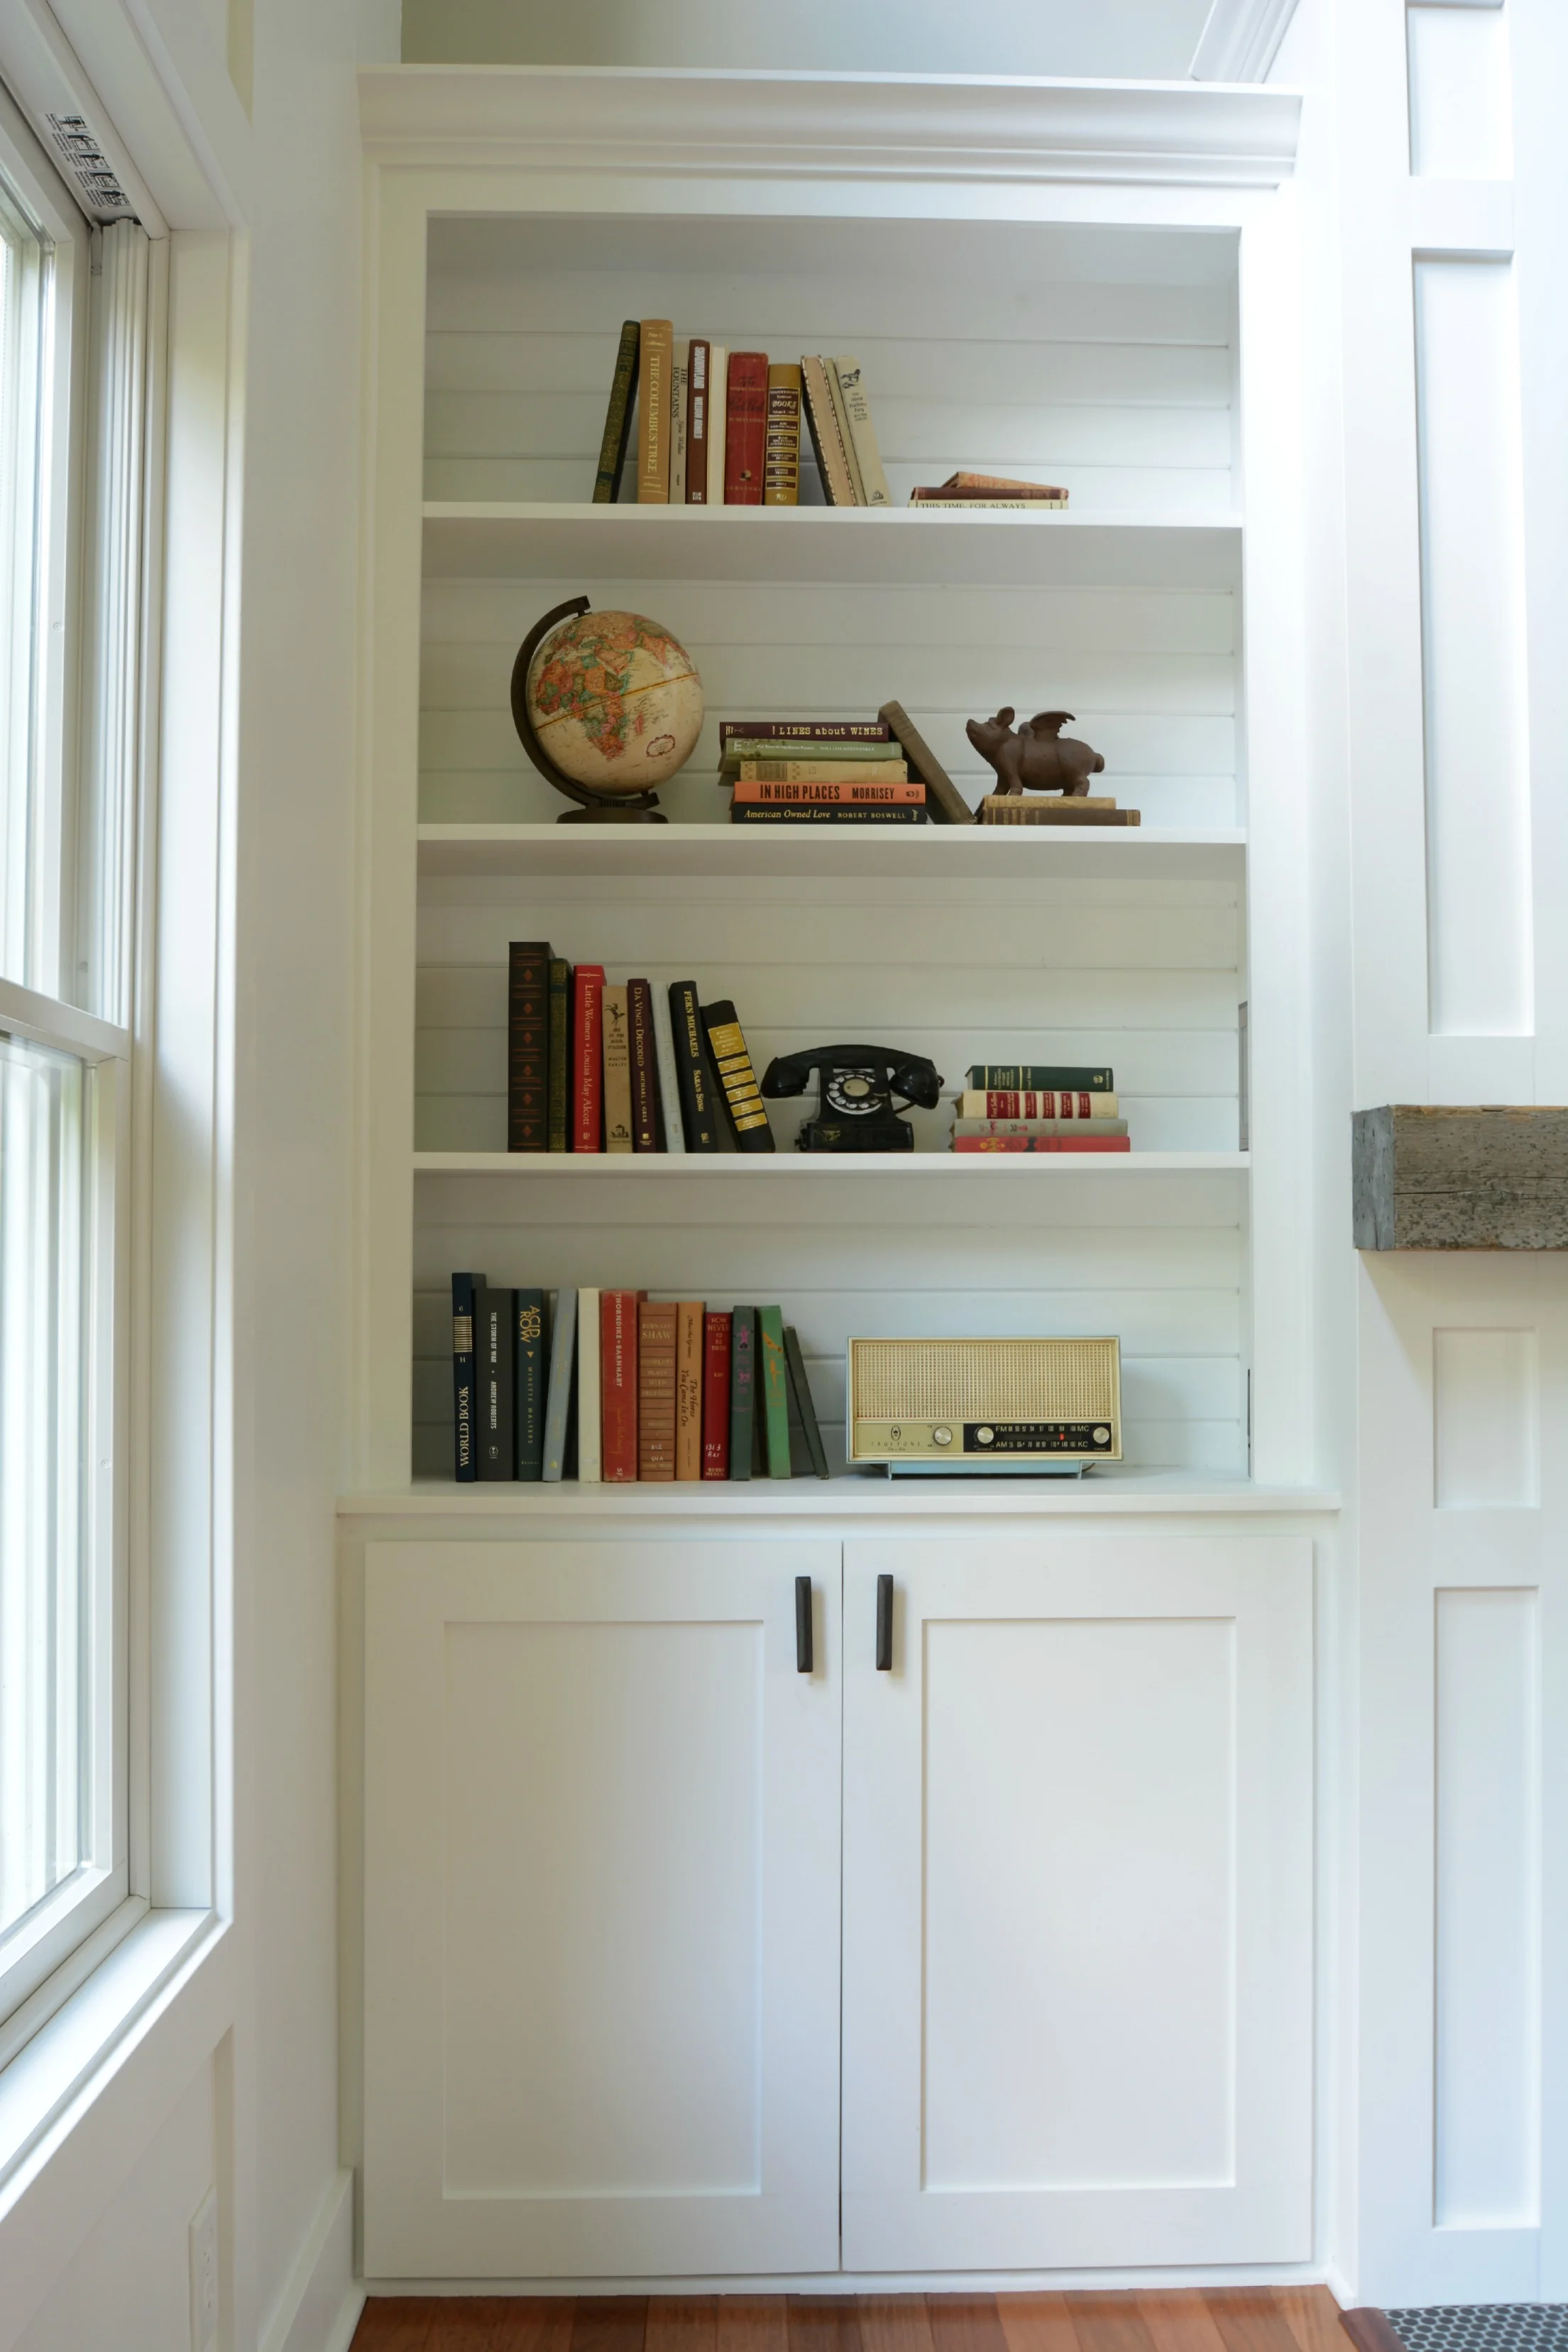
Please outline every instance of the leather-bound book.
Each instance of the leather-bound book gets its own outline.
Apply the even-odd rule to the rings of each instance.
[[[701,1301],[682,1301],[676,1308],[675,1368],[675,1477],[681,1481],[698,1481],[702,1474],[704,1383],[704,1307]]]
[[[638,1444],[638,1477],[645,1482],[673,1482],[676,1476],[677,1361],[678,1307],[674,1302],[644,1302],[639,1307]]]
[[[763,504],[792,507],[799,504],[801,380],[801,370],[797,363],[773,363],[768,367]]]
[[[704,1481],[728,1479],[730,1412],[731,1316],[726,1312],[706,1312],[703,1319],[703,1388],[701,1475]]]
[[[669,503],[672,380],[674,361],[673,321],[649,320],[641,321],[638,412],[638,458],[637,496],[639,503]]]
[[[652,1153],[659,1150],[659,1089],[656,1041],[653,1027],[652,991],[646,979],[632,978],[627,983],[629,1023],[632,1144],[634,1153]]]
[[[601,1440],[601,1475],[603,1483],[635,1483],[638,1477],[639,1328],[640,1295],[631,1290],[603,1290],[600,1295],[600,1371]]]
[[[572,972],[570,964],[563,959],[552,959],[549,966],[548,1042],[549,1070],[548,1086],[548,1150],[552,1152],[565,1152],[570,1147],[570,1117],[571,1070],[570,1039]]]
[[[728,505],[761,505],[763,498],[763,479],[767,438],[768,364],[766,353],[731,352],[728,364],[725,487],[725,502]]]
[[[553,953],[548,942],[512,942],[509,947],[508,1019],[507,1149],[511,1151],[544,1151],[549,1147],[549,975]]]
[[[733,1002],[722,1000],[701,1009],[701,1017],[712,1061],[737,1151],[771,1154],[776,1146],[751,1060]]]

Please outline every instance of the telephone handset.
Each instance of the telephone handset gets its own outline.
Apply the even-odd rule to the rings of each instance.
[[[869,1045],[835,1045],[773,1059],[763,1076],[760,1091],[769,1100],[803,1094],[815,1076],[820,1088],[819,1113],[800,1129],[798,1149],[811,1152],[914,1150],[913,1130],[897,1112],[913,1105],[935,1109],[945,1081],[928,1059]]]

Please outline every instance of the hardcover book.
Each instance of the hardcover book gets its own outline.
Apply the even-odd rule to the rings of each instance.
[[[639,1326],[640,1294],[628,1290],[604,1290],[600,1295],[600,1367],[602,1483],[635,1483],[638,1477]]]
[[[659,1150],[659,1091],[651,986],[646,979],[635,978],[627,981],[630,1035],[632,1131],[632,1150],[638,1153],[651,1153]]]
[[[707,461],[707,503],[711,506],[724,505],[727,447],[728,352],[726,346],[715,343],[709,345],[708,455]]]
[[[980,802],[977,821],[987,826],[1138,827],[1142,822],[1140,811],[1089,804],[1084,797],[1068,798],[988,794]]]
[[[640,325],[634,319],[622,324],[592,495],[592,503],[615,502],[629,441],[639,369]]]
[[[886,747],[892,733],[885,720],[854,721],[765,719],[720,720],[718,729],[721,760],[735,752],[736,756],[757,756],[764,747],[780,756],[795,752],[801,743],[874,742]],[[833,757],[844,756],[835,750]]]
[[[515,1476],[520,1481],[538,1482],[543,1478],[546,1399],[545,1292],[540,1288],[519,1288],[515,1292],[514,1349]]]
[[[879,715],[888,721],[894,737],[899,742],[914,774],[926,783],[929,806],[936,821],[956,824],[970,824],[976,821],[967,803],[900,703],[894,700],[883,705]]]
[[[727,505],[760,505],[763,498],[763,472],[766,449],[768,364],[765,353],[732,352],[728,362],[725,499]]]
[[[732,1481],[751,1479],[756,1407],[757,1310],[753,1306],[736,1306],[731,1318],[729,1456],[728,1475]]]
[[[764,467],[764,504],[774,506],[796,506],[799,502],[801,369],[795,363],[775,363],[768,367],[766,447]]]
[[[555,1296],[550,1339],[549,1383],[545,1422],[542,1481],[555,1484],[563,1478],[567,1463],[578,1322],[578,1295],[575,1289],[562,1287]]]
[[[564,959],[551,959],[549,968],[548,1045],[549,1069],[548,1101],[548,1150],[563,1153],[570,1148],[570,1115],[571,1068],[570,1043],[572,968]]]
[[[701,1009],[701,1019],[719,1089],[737,1150],[770,1154],[776,1147],[754,1069],[733,1002],[721,1000]],[[773,817],[786,813],[771,810],[741,813]]]
[[[1114,1117],[1102,1118],[1074,1116],[1070,1118],[1029,1119],[1000,1118],[960,1118],[954,1123],[953,1132],[956,1139],[994,1134],[1013,1135],[1061,1134],[1077,1133],[1092,1136],[1125,1135],[1128,1131],[1126,1119]]]
[[[859,361],[851,356],[835,356],[832,362],[852,443],[863,504],[872,508],[890,506],[891,497],[875,436]]]
[[[863,507],[867,501],[850,419],[836,364],[831,359],[824,360],[824,375],[831,404],[833,409],[851,482],[853,504]]]
[[[680,1103],[679,1081],[670,1003],[667,993],[653,989],[649,997],[653,1029],[658,1081],[660,1147],[666,1153],[685,1154],[686,1146]]]
[[[828,389],[826,362],[819,356],[804,356],[801,361],[801,404],[822,484],[824,501],[832,507],[852,507],[858,502],[836,410]]]
[[[686,502],[686,446],[689,361],[689,341],[680,340],[673,345],[671,378],[671,447],[669,489],[669,504],[683,505]]]
[[[631,1153],[632,1147],[631,1054],[628,989],[624,983],[605,985],[601,996],[602,1026],[604,1149],[611,1154]]]
[[[929,817],[926,806],[891,806],[797,804],[787,805],[776,803],[764,806],[737,802],[730,810],[731,823],[745,824],[802,824],[877,825],[903,824],[924,825]]]
[[[678,1086],[678,1105],[687,1152],[710,1153],[721,1150],[717,1122],[720,1116],[707,1063],[696,985],[692,981],[671,983],[668,993]]]
[[[596,1153],[602,1149],[601,1131],[602,1088],[601,1002],[604,984],[604,968],[597,965],[578,965],[573,976],[573,1076],[571,1121],[572,1150]]]
[[[711,346],[706,339],[692,339],[689,348],[685,440],[685,503],[705,504],[707,500],[709,373]]]
[[[701,1475],[704,1480],[726,1480],[728,1476],[731,1395],[731,1316],[725,1312],[705,1312],[703,1318],[703,1373]]]
[[[583,1287],[578,1291],[577,1396],[578,1479],[581,1483],[602,1483],[602,1458],[601,1357],[601,1295],[599,1289]]]
[[[986,498],[973,495],[951,498],[916,489],[910,494],[909,506],[925,512],[972,512],[1006,511],[1046,517],[1066,504],[1061,500],[1040,500],[1018,498]]]
[[[960,470],[951,475],[945,482],[929,490],[917,490],[912,494],[915,498],[941,497],[953,499],[996,498],[1017,500],[1047,502],[1064,507],[1069,503],[1069,491],[1061,487],[1038,484],[1020,479]]]
[[[639,1337],[637,1475],[643,1482],[673,1482],[676,1476],[677,1377],[676,1372],[678,1308],[674,1302],[643,1302],[638,1308]]]
[[[775,1304],[758,1308],[758,1372],[762,1405],[768,1474],[772,1479],[791,1476],[789,1422],[789,1378],[785,1354],[781,1309]]]
[[[830,1475],[824,1443],[812,1399],[799,1336],[794,1327],[785,1326],[783,1337],[791,1392],[806,1444],[810,1473],[824,1481]]]
[[[698,1481],[702,1474],[704,1383],[704,1307],[701,1301],[682,1301],[675,1308],[675,1428],[674,1447],[675,1476],[678,1481]]]
[[[455,1425],[455,1478],[465,1483],[476,1481],[479,1475],[477,1444],[476,1319],[478,1294],[486,1287],[484,1274],[465,1273],[452,1275],[453,1360]]]
[[[639,503],[665,503],[669,502],[671,396],[674,349],[673,322],[652,320],[641,321],[638,418],[639,443],[637,495]]]
[[[956,1138],[951,1149],[957,1153],[1021,1152],[1062,1153],[1130,1152],[1130,1141],[1126,1136],[1101,1136],[1063,1132],[1055,1134],[977,1136]]]
[[[1104,1089],[998,1088],[967,1088],[956,1097],[956,1115],[958,1119],[1033,1119],[1061,1120],[1117,1118],[1120,1114],[1116,1093]]]
[[[1108,1094],[1114,1092],[1114,1074],[1109,1066],[1037,1065],[971,1066],[966,1074],[967,1087],[971,1090],[1061,1089]]]
[[[515,1441],[513,1381],[515,1295],[510,1289],[485,1287],[477,1293],[476,1315],[478,1476],[481,1481],[512,1480],[515,1475]]]
[[[508,992],[508,1150],[544,1151],[549,1145],[549,972],[553,952],[548,942],[512,942],[509,947]]]
[[[758,756],[740,758],[737,782],[812,783],[910,783],[907,768],[903,759],[850,760],[806,757],[788,758]],[[924,798],[924,785],[919,786],[920,796]]]
[[[901,806],[925,808],[925,787],[914,782],[870,782],[817,779],[778,782],[741,777],[735,785],[732,806]],[[771,767],[787,763],[765,763]]]
[[[779,734],[743,739],[734,736],[721,739],[720,771],[733,776],[746,760],[797,760],[806,756],[831,761],[836,765],[882,765],[893,759],[906,766],[886,734],[828,739],[814,737],[807,740],[824,748],[809,752],[802,749],[802,739]]]

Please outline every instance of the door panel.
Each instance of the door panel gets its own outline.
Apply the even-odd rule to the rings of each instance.
[[[845,1556],[844,2262],[850,2269],[1294,2260],[1310,2253],[1311,1552],[1297,1539],[1060,1539],[1027,1545],[852,1544]],[[895,1582],[894,1671],[874,1670],[875,1579]]]
[[[838,1549],[835,1544],[372,1546],[367,1570],[366,2235],[371,2275],[634,2273],[832,2267],[837,2263]],[[816,1671],[796,1673],[794,1578],[815,1584]]]

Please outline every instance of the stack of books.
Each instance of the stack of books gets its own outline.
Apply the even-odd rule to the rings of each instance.
[[[1039,512],[1066,509],[1070,500],[1066,488],[973,472],[956,471],[939,486],[915,488],[911,491],[909,504],[925,510],[971,511],[976,509]]]
[[[762,352],[732,352],[705,337],[676,338],[670,320],[626,320],[622,326],[592,495],[595,503],[619,499],[622,476],[635,422],[635,497],[639,504],[794,506],[800,501],[802,425],[816,454],[824,500],[831,505],[888,508],[892,503],[857,359],[804,355],[797,362],[773,362]]]
[[[956,1153],[1124,1153],[1131,1150],[1126,1120],[1120,1116],[1112,1069],[1051,1066],[972,1066],[967,1074],[966,1088],[956,1097],[952,1148]]]
[[[462,1271],[452,1276],[455,1471],[457,1481],[672,1483],[830,1475],[798,1335],[776,1305],[711,1311],[701,1301],[652,1301],[643,1290],[491,1287],[481,1274]]]
[[[911,769],[885,719],[870,720],[721,721],[719,783],[731,791],[731,822],[737,824],[915,824],[926,823],[926,785]]]
[[[774,1140],[735,1005],[727,998],[701,1005],[695,982],[675,982],[661,993],[643,976],[610,982],[601,964],[571,965],[543,940],[509,945],[507,1142],[508,1151],[602,1153],[774,1151]]]

